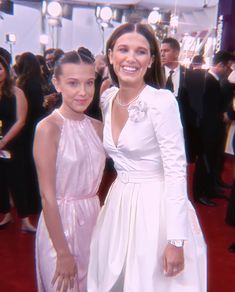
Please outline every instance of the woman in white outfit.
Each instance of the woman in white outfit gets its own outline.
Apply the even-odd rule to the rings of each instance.
[[[113,159],[117,173],[117,178],[111,187],[98,219],[93,235],[88,276],[88,292],[206,292],[206,248],[202,233],[194,210],[187,197],[186,176],[186,166],[183,133],[177,103],[171,92],[167,90],[159,89],[162,85],[160,58],[158,45],[153,32],[146,24],[124,24],[117,28],[113,33],[107,43],[107,53],[111,77],[118,87],[113,87],[105,91],[101,99],[101,104],[104,120],[104,145],[107,152]]]

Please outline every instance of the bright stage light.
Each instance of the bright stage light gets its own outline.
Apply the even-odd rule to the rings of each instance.
[[[49,39],[48,35],[44,34],[43,34],[41,35],[40,36],[40,43],[44,45],[47,45],[49,41]]]
[[[155,10],[151,11],[148,17],[148,23],[151,24],[155,24],[160,22],[161,20],[161,15],[158,10]]]
[[[107,21],[106,22],[111,20],[112,16],[113,13],[111,8],[107,6],[100,8],[99,15],[99,16],[103,21]]]
[[[49,15],[53,17],[57,17],[61,16],[62,12],[62,7],[60,3],[55,1],[53,1],[49,3],[47,7],[47,11]]]

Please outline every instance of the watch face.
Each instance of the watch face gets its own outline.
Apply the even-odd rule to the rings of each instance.
[[[170,243],[175,246],[178,247],[183,247],[184,243],[184,241],[182,240],[170,240]]]
[[[183,242],[181,241],[176,241],[175,244],[176,242],[176,247],[182,247],[183,246]]]

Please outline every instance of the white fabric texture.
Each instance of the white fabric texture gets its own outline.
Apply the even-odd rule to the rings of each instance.
[[[228,77],[228,81],[231,83],[235,83],[235,70],[233,70]]]
[[[105,125],[104,130],[104,145],[107,152],[113,159],[118,175],[110,189],[104,205],[99,215],[93,235],[88,276],[88,292],[201,292],[206,292],[206,248],[202,233],[194,210],[187,197],[186,186],[186,163],[184,151],[183,131],[181,126],[177,102],[171,92],[167,90],[157,90],[147,85],[140,95],[138,100],[128,108],[129,117],[119,137],[118,144],[114,145],[111,128],[111,120],[112,102],[118,92],[118,88],[111,88],[104,93],[101,100]],[[163,269],[163,253],[169,239],[185,239],[185,270],[176,277],[165,277]]]
[[[233,148],[233,139],[235,128],[235,121],[232,121],[229,128],[227,135],[226,143],[225,148],[225,153],[229,154],[234,155]]]

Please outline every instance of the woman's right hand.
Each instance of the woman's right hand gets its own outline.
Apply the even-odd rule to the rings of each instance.
[[[69,289],[75,288],[74,287],[74,279],[77,273],[77,269],[75,261],[73,256],[69,253],[66,254],[57,256],[56,270],[52,281],[52,286],[54,286],[57,280],[57,284],[56,291],[58,292],[60,291],[65,292]]]
[[[184,270],[184,252],[183,247],[177,247],[169,243],[168,243],[165,249],[164,256],[164,271],[166,276],[169,277],[175,276]]]

